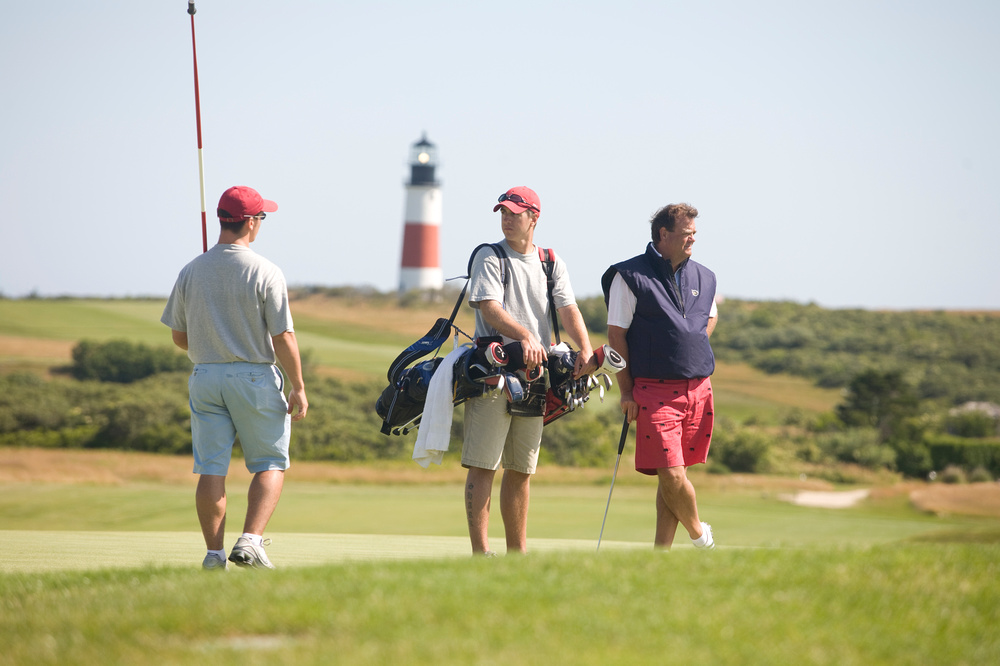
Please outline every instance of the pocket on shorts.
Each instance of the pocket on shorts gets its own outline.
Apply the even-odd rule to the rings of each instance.
[[[279,409],[279,403],[284,403],[284,398],[281,388],[280,373],[275,369],[266,369],[241,372],[236,374],[236,378],[252,397],[252,402],[258,410],[264,410],[268,408]]]

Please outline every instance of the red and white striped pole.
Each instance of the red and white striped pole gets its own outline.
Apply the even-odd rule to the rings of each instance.
[[[442,200],[440,184],[435,180],[436,148],[424,137],[413,145],[411,152],[411,177],[406,187],[405,221],[399,287],[400,294],[415,290],[442,290],[444,283],[440,262],[439,234],[442,217]]]
[[[190,15],[194,69],[194,83],[196,118],[197,140],[199,172],[203,252],[207,252],[208,247],[207,238],[207,228],[206,205],[204,171],[202,135],[200,112],[200,100],[196,46],[194,17],[196,11],[194,0],[189,0],[187,13]]]

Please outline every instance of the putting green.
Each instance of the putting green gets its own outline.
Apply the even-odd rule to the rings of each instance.
[[[0,564],[0,573],[38,573],[51,571],[90,570],[105,568],[138,568],[154,566],[171,567],[199,567],[205,550],[200,534],[196,532],[44,531],[12,530],[0,532],[0,540],[4,545],[4,555]],[[269,557],[277,567],[311,566],[353,560],[371,561],[422,558],[470,557],[468,537],[399,535],[292,533],[268,533],[272,543],[267,549]],[[597,540],[577,539],[529,539],[529,552],[594,551]],[[601,550],[647,548],[650,544],[602,540]],[[502,541],[495,546],[503,554]]]

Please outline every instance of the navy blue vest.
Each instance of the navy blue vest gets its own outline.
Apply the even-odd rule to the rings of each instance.
[[[716,290],[716,277],[712,271],[691,259],[684,262],[676,274],[676,281],[669,261],[660,257],[649,243],[645,253],[610,267],[601,279],[607,304],[614,275],[620,274],[637,299],[636,311],[626,337],[629,348],[629,368],[633,377],[665,379],[687,379],[707,377],[714,372],[715,362],[706,329]]]

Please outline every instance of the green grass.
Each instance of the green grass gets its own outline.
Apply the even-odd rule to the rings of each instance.
[[[644,664],[648,663],[785,664],[984,664],[1000,659],[1000,599],[996,581],[1000,571],[1000,547],[981,545],[935,546],[912,544],[863,549],[676,551],[670,553],[612,550],[595,553],[547,553],[490,560],[467,558],[347,563],[264,572],[238,570],[212,575],[191,569],[159,568],[36,575],[0,575],[0,664],[257,664]]]
[[[939,517],[919,512],[906,503],[870,501],[852,509],[838,510],[802,507],[783,501],[776,494],[730,488],[708,489],[701,475],[692,473],[702,518],[713,524],[720,545],[745,547],[810,547],[872,546],[947,533],[957,534],[999,526],[996,520],[959,516]],[[463,537],[467,534],[461,483],[355,484],[300,482],[290,477],[268,530],[284,534],[353,534]],[[184,532],[198,529],[193,508],[193,485],[136,483],[115,485],[9,483],[0,485],[0,530],[159,531]],[[546,483],[544,468],[532,485],[529,538],[583,540],[598,538],[611,480],[593,484]],[[654,481],[622,468],[613,493],[604,535],[607,540],[646,544],[652,540]],[[231,479],[228,490],[230,535],[240,528],[246,505],[246,483]],[[491,538],[498,547],[503,540],[497,481],[493,499],[495,518],[491,524]]]
[[[149,344],[171,344],[169,331],[159,320],[166,300],[90,300],[86,299],[30,300],[0,300],[0,335],[30,337],[44,339],[67,340],[128,338],[133,341]]]
[[[711,553],[695,552],[681,534],[672,553],[652,552],[653,484],[622,461],[599,554],[594,553],[612,474],[593,484],[548,482],[544,465],[532,486],[528,558],[470,559],[460,482],[346,484],[296,481],[294,465],[268,532],[277,571],[210,575],[198,570],[204,548],[195,518],[192,485],[132,481],[118,485],[0,483],[0,664],[388,664],[634,664],[638,663],[799,664],[980,664],[1000,662],[1000,527],[996,520],[922,514],[898,497],[843,510],[807,509],[781,501],[774,493],[719,483],[693,472],[702,517],[713,524],[720,548]],[[169,332],[158,322],[164,301],[0,300],[0,335],[66,340],[126,338],[149,344],[169,344]],[[715,377],[718,412],[731,418],[779,422],[791,409],[811,414],[830,409],[840,397],[796,380],[723,364]],[[322,365],[380,378],[407,340],[364,338],[325,322],[299,321],[299,343]],[[234,480],[229,489],[228,546],[241,527],[247,485]],[[495,494],[490,546],[504,551],[498,498]]]

